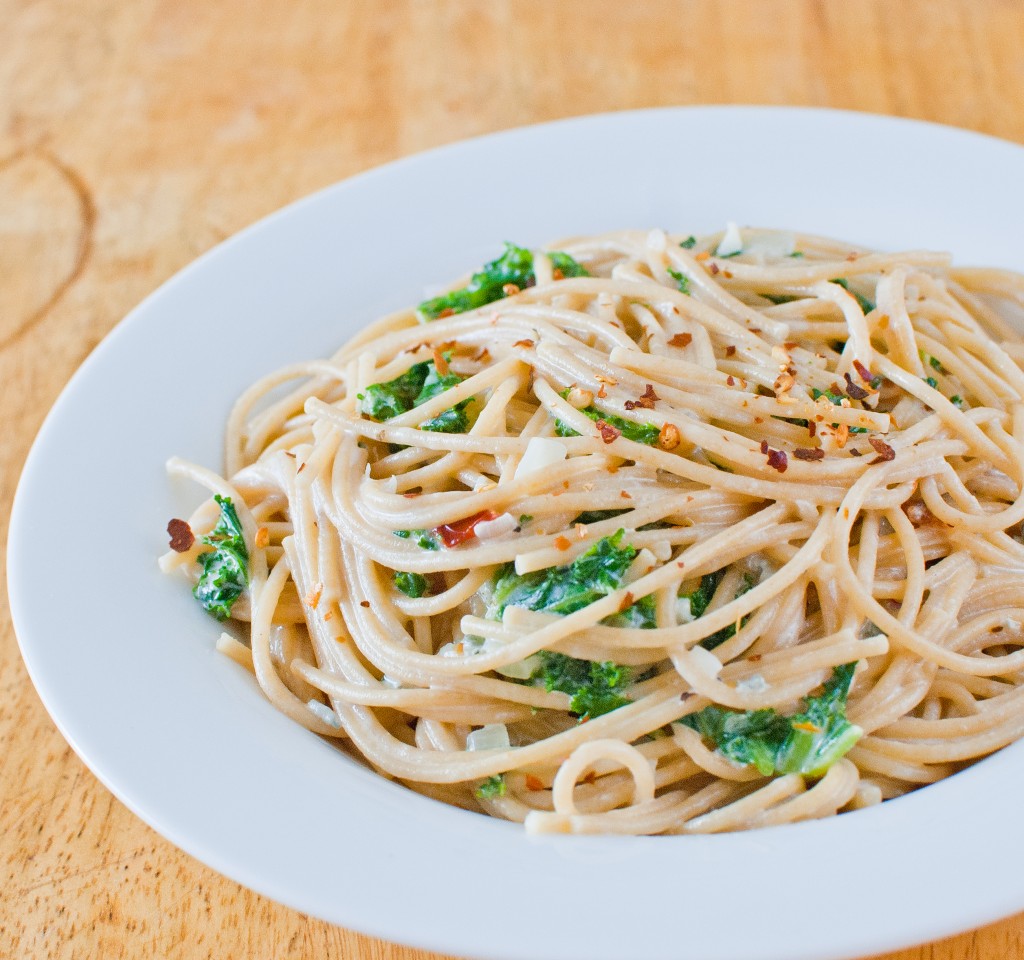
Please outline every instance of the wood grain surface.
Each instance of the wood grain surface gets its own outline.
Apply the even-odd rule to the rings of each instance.
[[[0,450],[0,534],[6,544],[7,516],[20,468],[45,413],[75,368],[133,305],[197,255],[259,217],[319,187],[396,157],[476,134],[575,114],[659,105],[732,102],[819,105],[910,116],[954,124],[1024,143],[1024,4],[1019,0],[710,0],[634,2],[599,0],[314,0],[300,3],[251,0],[0,0],[0,377],[5,427]],[[174,848],[126,810],[82,765],[49,720],[26,676],[4,601],[0,616],[0,958],[107,958],[344,957],[353,960],[427,960],[428,955],[315,921],[242,889]],[[889,960],[1024,960],[1024,916],[892,956]]]

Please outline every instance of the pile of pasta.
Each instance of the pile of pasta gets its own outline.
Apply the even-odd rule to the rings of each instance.
[[[701,238],[634,230],[568,240],[549,251],[515,248],[446,295],[374,322],[328,359],[287,366],[244,392],[227,420],[224,475],[174,459],[168,469],[200,482],[212,495],[186,520],[173,520],[164,569],[183,572],[214,616],[231,618],[218,647],[248,667],[274,706],[381,773],[431,798],[525,824],[533,832],[680,834],[737,830],[827,816],[886,800],[948,776],[1024,733],[1024,486],[1024,350],[1011,324],[1024,305],[1024,280],[1003,270],[954,268],[943,253],[876,253],[826,238],[731,227]]]

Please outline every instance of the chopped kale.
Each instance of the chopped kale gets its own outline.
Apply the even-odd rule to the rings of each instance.
[[[614,534],[598,541],[588,550],[567,566],[550,568],[522,575],[516,574],[513,563],[505,564],[493,578],[493,590],[487,616],[492,619],[500,619],[507,606],[518,606],[537,611],[564,614],[575,612],[617,589],[621,584],[623,576],[637,554],[636,549],[630,545],[620,546],[625,531],[621,529]]]
[[[923,350],[919,350],[919,355],[922,362],[928,364],[939,373],[946,373],[945,369],[939,359],[929,354]]]
[[[506,782],[503,774],[497,774],[481,781],[477,786],[474,792],[477,799],[495,799],[505,796],[506,792]]]
[[[672,268],[668,268],[667,271],[670,277],[676,281],[679,291],[685,294],[690,294],[689,279],[681,272]]]
[[[419,305],[418,314],[421,321],[431,321],[439,317],[474,309],[505,297],[505,286],[512,284],[521,290],[535,283],[533,252],[529,250],[506,242],[505,250],[501,256],[485,265],[480,271],[474,274],[467,286],[425,301]],[[569,255],[562,252],[556,251],[548,253],[554,268],[562,273],[562,277],[576,277],[589,275],[585,269]]]
[[[657,444],[661,429],[652,424],[642,424],[604,412],[591,405],[578,410],[594,422],[602,421],[618,430],[626,439],[652,446]],[[563,437],[570,437],[579,435],[575,430],[561,420],[556,420],[555,427],[556,435]],[[563,397],[567,395],[569,391],[563,391]]]
[[[763,293],[759,295],[776,305],[788,303],[801,299],[800,297],[791,295],[780,295]]]
[[[695,236],[692,235],[680,242],[679,247],[686,249],[691,249],[696,246],[697,240]]]
[[[426,595],[428,591],[428,583],[426,578],[419,573],[400,571],[396,571],[393,578],[396,588],[406,595],[412,598],[420,598]]]
[[[965,404],[963,398],[959,395],[954,395],[950,397],[950,402],[959,408],[963,408]]]
[[[513,564],[505,564],[492,580],[492,594],[487,613],[488,618],[500,619],[506,607],[517,606],[532,610],[566,615],[583,608],[617,589],[638,551],[630,545],[620,545],[625,531],[601,539],[570,564],[522,575],[516,573]],[[544,683],[546,689],[567,693],[572,697],[571,711],[582,719],[590,719],[630,702],[618,692],[628,683],[628,670],[610,661],[592,662],[549,651],[540,651],[540,664],[529,679]],[[627,609],[604,620],[610,625],[642,627],[654,625],[654,597],[645,597]],[[619,617],[625,618],[620,622],[611,623]]]
[[[524,526],[534,519],[533,515],[525,514],[520,515],[518,522],[520,526]]]
[[[197,561],[202,568],[202,573],[192,593],[207,612],[219,620],[226,620],[230,614],[231,607],[248,586],[248,564],[249,556],[238,517],[231,498],[215,495],[214,499],[221,511],[217,524],[210,533],[202,538],[201,542],[215,549],[198,554]]]
[[[871,301],[857,292],[850,290],[849,284],[847,278],[836,278],[830,281],[842,287],[852,294],[865,314],[869,313],[875,309],[875,304]]]
[[[702,640],[700,645],[709,651],[714,649],[735,635],[737,631],[736,623],[732,623],[725,626]],[[757,579],[752,575],[748,573],[743,575],[743,580],[734,596],[734,599],[741,597],[757,585]],[[741,625],[745,625],[749,618],[750,614],[742,618]],[[691,613],[693,608],[691,600]],[[706,610],[706,602],[703,610]]]
[[[629,511],[625,509],[614,509],[612,510],[605,510],[585,511],[581,513],[571,521],[572,525],[580,523],[585,524],[590,524],[617,517]]]
[[[539,654],[542,662],[531,678],[542,682],[546,690],[562,692],[571,696],[570,711],[582,720],[588,720],[612,711],[631,702],[619,693],[629,681],[629,670],[610,661],[598,662],[582,660],[557,652],[543,651]]]
[[[462,382],[462,376],[449,372],[440,375],[433,359],[415,364],[407,371],[391,381],[369,385],[362,394],[358,395],[360,411],[378,421],[385,421],[413,409]],[[421,424],[419,429],[447,433],[465,433],[470,426],[469,406],[473,400],[466,399]]]
[[[421,529],[415,530],[398,530],[393,532],[395,536],[405,539],[412,539],[420,548],[435,551],[441,549],[441,543],[439,539],[436,535],[429,531]]]
[[[763,776],[793,773],[815,778],[822,776],[830,766],[847,753],[864,733],[846,718],[846,702],[856,665],[849,663],[835,668],[831,678],[825,683],[821,695],[804,699],[804,710],[790,717],[783,716],[771,708],[742,712],[711,705],[696,713],[682,718],[681,722],[699,733],[729,759],[744,765],[754,765]]]
[[[937,379],[931,376],[922,378],[927,385],[934,389],[937,389],[938,385]]]
[[[602,623],[609,626],[638,629],[650,629],[657,626],[656,617],[656,599],[652,593],[643,597],[624,610],[604,619]]]

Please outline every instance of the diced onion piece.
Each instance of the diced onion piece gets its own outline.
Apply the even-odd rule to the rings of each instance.
[[[744,692],[760,693],[766,691],[769,685],[761,674],[754,674],[736,682],[736,690]]]
[[[533,437],[528,441],[526,450],[516,469],[514,479],[518,480],[533,473],[541,471],[565,460],[568,452],[565,446],[557,440],[551,438]]]
[[[316,699],[310,699],[306,705],[314,715],[328,725],[335,729],[340,729],[342,725],[340,719],[335,711]]]
[[[748,237],[743,249],[745,253],[761,263],[768,261],[780,260],[791,256],[795,250],[795,238],[792,233],[775,231],[768,232],[757,232]]]
[[[688,623],[692,622],[696,619],[691,610],[691,602],[689,596],[678,597],[676,604],[676,618],[679,623]]]
[[[700,672],[713,678],[718,676],[722,669],[723,665],[719,659],[712,653],[704,648],[699,646],[695,646],[689,652],[688,656],[693,666]]]
[[[739,228],[737,224],[731,221],[727,223],[725,232],[716,250],[716,255],[720,257],[725,257],[740,253],[743,249],[743,239]]]
[[[477,538],[485,540],[497,537],[514,530],[519,524],[511,514],[505,512],[493,520],[479,522],[475,528]]]
[[[486,725],[477,730],[471,732],[467,735],[466,746],[467,751],[475,751],[495,749],[510,749],[510,740],[505,724],[497,723]]]

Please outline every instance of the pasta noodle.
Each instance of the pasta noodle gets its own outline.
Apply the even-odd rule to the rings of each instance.
[[[513,248],[452,292],[373,323],[330,358],[290,366],[247,389],[228,418],[224,475],[173,458],[168,467],[212,493],[187,521],[173,520],[163,569],[184,573],[209,611],[233,623],[217,647],[251,671],[274,706],[383,774],[435,799],[517,822],[536,832],[679,834],[738,830],[822,817],[880,802],[940,779],[1024,735],[1024,351],[1013,328],[1024,307],[1024,278],[1003,271],[956,269],[942,253],[870,253],[832,239],[731,227],[700,239],[639,230],[573,239],[548,252]]]

